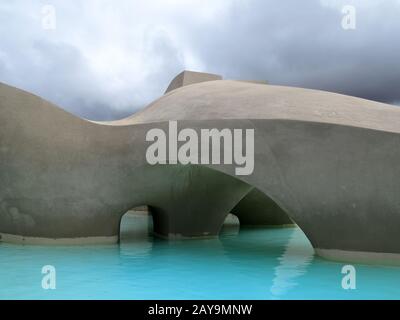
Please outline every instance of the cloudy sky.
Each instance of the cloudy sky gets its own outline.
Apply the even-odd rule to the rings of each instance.
[[[95,120],[117,119],[131,114],[162,94],[173,77],[184,69],[221,74],[226,78],[267,80],[272,84],[278,84],[328,90],[400,105],[400,0],[171,0],[89,0],[49,1],[15,0],[0,2],[0,81],[35,93],[82,117]],[[349,27],[348,12],[341,12],[346,4],[355,7],[355,29],[343,29],[343,21]]]

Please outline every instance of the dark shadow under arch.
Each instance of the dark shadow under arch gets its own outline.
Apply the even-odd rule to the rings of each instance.
[[[277,227],[290,226],[294,224],[285,211],[267,195],[256,188],[254,188],[230,211],[237,216],[242,226],[264,226]]]

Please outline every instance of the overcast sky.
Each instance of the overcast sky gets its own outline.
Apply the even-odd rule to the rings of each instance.
[[[82,117],[95,120],[117,119],[131,114],[163,94],[171,79],[184,69],[221,74],[224,78],[266,80],[270,83],[328,90],[400,105],[400,0],[306,0],[129,0],[41,1],[15,0],[0,2],[0,81],[35,93]],[[345,5],[353,5],[356,10],[356,29],[343,29],[342,21],[346,14],[341,11]],[[52,8],[55,8],[55,25],[53,21]]]

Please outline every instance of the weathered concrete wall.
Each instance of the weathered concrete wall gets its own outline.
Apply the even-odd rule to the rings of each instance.
[[[305,233],[319,254],[328,258],[350,260],[375,260],[392,263],[399,260],[400,188],[400,110],[392,106],[356,98],[324,92],[302,89],[261,85],[235,81],[210,81],[180,88],[164,96],[136,115],[116,122],[96,123],[79,119],[35,96],[5,85],[0,85],[0,230],[5,241],[61,241],[66,242],[117,241],[121,216],[134,206],[147,205],[153,209],[155,230],[163,236],[183,237],[216,235],[226,215],[255,187],[280,207]],[[177,120],[179,128],[192,128],[198,132],[205,128],[255,129],[255,169],[250,176],[236,176],[234,165],[155,165],[148,165],[144,156],[149,145],[144,136],[152,128],[168,129],[168,120]]]

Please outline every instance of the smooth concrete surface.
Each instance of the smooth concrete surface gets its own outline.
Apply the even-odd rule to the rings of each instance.
[[[0,232],[25,238],[74,239],[93,237],[118,237],[121,217],[128,209],[147,204],[153,212],[155,231],[166,237],[192,237],[217,235],[226,215],[255,188],[271,200],[303,230],[320,255],[341,260],[345,257],[352,261],[352,252],[358,252],[358,256],[375,256],[379,264],[383,256],[400,254],[400,200],[400,109],[394,106],[327,92],[297,88],[275,86],[225,80],[217,80],[198,83],[176,88],[131,117],[114,122],[92,122],[81,119],[36,96],[6,85],[0,85]],[[235,165],[228,164],[200,165],[149,165],[145,159],[146,149],[151,143],[146,141],[146,133],[152,128],[160,128],[167,132],[169,120],[177,120],[179,128],[191,128],[200,134],[200,129],[254,129],[255,165],[253,174],[246,176],[235,176]],[[248,210],[250,215],[257,210]]]

